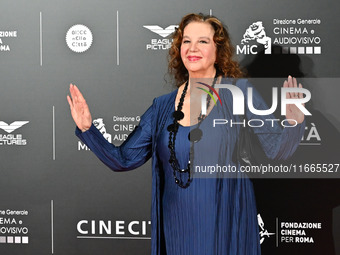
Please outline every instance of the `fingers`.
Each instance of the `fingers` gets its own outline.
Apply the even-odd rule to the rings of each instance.
[[[70,91],[71,97],[73,101],[76,101],[76,98],[78,97],[78,93],[79,89],[77,92],[76,88],[75,90],[76,86],[72,84],[70,84]]]
[[[300,92],[298,96],[299,98],[303,98],[303,93]],[[299,84],[299,88],[302,88],[302,84],[300,82]]]
[[[284,81],[283,87],[288,88],[302,88],[302,86],[301,84],[297,85],[297,81],[295,77],[293,79],[293,77],[289,75],[288,78],[288,80]],[[294,92],[290,92],[286,94],[287,99],[288,98],[302,98],[302,93]]]
[[[288,88],[288,82],[286,79],[283,84],[284,89],[285,88]],[[290,94],[288,91],[286,94],[286,98],[288,99],[291,98]]]
[[[68,97],[68,101],[69,103],[71,102],[70,106],[74,106],[79,103],[85,103],[86,101],[83,96],[79,89],[78,90],[77,86],[71,83],[70,82],[69,93],[70,91],[70,96],[67,96],[71,98],[70,102]]]
[[[292,76],[289,75],[288,78],[288,87],[293,88],[294,86],[294,82]],[[294,92],[290,92],[290,98],[295,98],[296,96]]]
[[[71,98],[68,94],[67,96],[67,100],[69,104],[71,111],[73,107],[73,103]]]
[[[81,97],[80,96],[82,97],[82,95],[80,91],[77,87],[77,86],[71,83],[70,86],[69,90],[72,98],[73,100],[77,97]]]
[[[299,98],[303,98],[303,93],[298,93],[299,95],[298,96]],[[299,84],[299,88],[302,88],[302,84],[300,82]],[[304,106],[305,106],[305,103],[301,104]]]
[[[297,88],[298,86],[297,85],[297,81],[295,77],[293,79],[290,75],[290,77],[292,80],[292,86],[293,88]],[[293,92],[294,97],[297,98],[298,97],[298,93],[297,92]]]
[[[71,111],[74,106],[74,104],[73,100],[75,96],[73,92],[73,86],[74,86],[71,82],[70,85],[69,89],[71,96],[69,95],[67,95],[67,100],[70,106]]]
[[[77,86],[72,84],[72,89],[74,93],[77,98],[78,101],[80,102],[84,102],[85,100],[82,94],[78,88]]]
[[[71,95],[72,99],[75,95],[73,87],[74,86],[71,82],[70,84],[69,91]]]
[[[297,81],[295,77],[289,76],[288,79],[290,83],[291,86],[289,87],[295,87],[296,89],[297,85]]]

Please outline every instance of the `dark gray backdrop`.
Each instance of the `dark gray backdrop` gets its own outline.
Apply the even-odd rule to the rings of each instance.
[[[167,50],[146,50],[152,39],[165,39],[142,26],[147,25],[157,25],[163,28],[177,24],[182,16],[191,12],[211,12],[227,24],[235,45],[241,45],[241,39],[246,30],[253,22],[262,21],[268,36],[273,37],[273,19],[320,19],[322,24],[306,27],[315,29],[315,36],[321,37],[321,54],[299,54],[300,68],[306,77],[339,77],[339,64],[338,29],[340,22],[337,16],[340,4],[333,1],[279,1],[275,2],[263,0],[255,2],[251,1],[108,1],[38,1],[2,0],[0,20],[0,31],[17,31],[17,38],[1,37],[3,44],[10,46],[10,51],[0,51],[1,81],[0,106],[0,121],[10,124],[15,121],[30,121],[11,134],[20,135],[28,141],[26,146],[0,145],[0,169],[1,173],[0,192],[0,219],[0,253],[8,254],[150,254],[150,228],[148,224],[143,234],[141,222],[150,220],[151,170],[150,162],[133,172],[113,173],[95,158],[91,151],[78,150],[78,140],[74,135],[74,126],[66,99],[70,82],[77,84],[86,97],[94,119],[103,118],[107,132],[114,136],[113,124],[135,124],[139,122],[113,122],[113,116],[139,116],[145,111],[155,97],[171,91],[173,87],[167,76]],[[76,24],[85,24],[93,33],[93,44],[85,53],[75,53],[68,48],[65,39],[67,29]],[[338,126],[339,114],[335,102],[327,102],[326,94],[324,99],[315,100],[315,105],[333,126]],[[100,221],[112,223],[112,234],[99,233],[98,225]],[[244,66],[254,61],[255,55],[238,54],[238,58]],[[322,244],[322,239],[315,244],[290,244],[289,249],[297,250]],[[300,218],[290,218],[290,221],[309,221],[303,215],[313,215],[313,211],[305,211],[300,207]],[[89,235],[81,235],[76,225],[83,220],[90,222],[82,225],[82,230],[89,230]],[[278,254],[283,247],[272,244],[267,254]],[[116,234],[116,224],[123,220],[125,234]],[[334,209],[333,229],[339,229],[338,215]],[[11,215],[7,210],[28,211],[28,215]],[[132,229],[141,233],[135,236],[128,229],[128,224],[135,221]],[[275,223],[264,219],[266,228],[275,228]],[[92,235],[91,220],[96,224],[96,232]],[[339,198],[339,192],[323,195]],[[275,236],[265,240],[264,244],[274,242]],[[335,243],[339,243],[339,233],[334,233]],[[264,205],[263,210],[271,211],[270,205]],[[28,230],[27,234],[20,233],[25,226]],[[10,134],[1,128],[0,135]],[[259,195],[260,202],[268,198]],[[298,210],[287,203],[286,207]],[[324,220],[313,218],[312,222]],[[122,141],[113,141],[117,146]],[[118,134],[128,134],[126,130]],[[305,199],[313,199],[306,194]],[[299,191],[303,192],[303,185]]]

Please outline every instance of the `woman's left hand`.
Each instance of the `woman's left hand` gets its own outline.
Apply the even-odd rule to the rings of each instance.
[[[288,119],[289,124],[294,125],[295,125],[297,121],[298,125],[304,121],[304,113],[294,104],[287,104],[286,107],[286,119]],[[283,83],[283,87],[302,88],[302,86],[300,82],[298,86],[297,83],[297,79],[290,76],[288,76],[288,82],[287,80]],[[298,98],[303,98],[303,94],[301,93],[287,93],[286,97],[287,99]],[[289,121],[289,119],[292,119],[296,121],[296,122],[293,121]]]

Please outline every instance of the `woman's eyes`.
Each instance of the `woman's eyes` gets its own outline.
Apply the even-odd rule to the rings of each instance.
[[[207,44],[209,42],[205,40],[200,40],[199,43],[203,44]],[[184,40],[183,43],[184,44],[190,43],[190,40]]]

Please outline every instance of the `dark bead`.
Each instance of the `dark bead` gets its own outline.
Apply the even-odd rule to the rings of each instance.
[[[191,130],[188,135],[188,139],[192,142],[197,142],[201,140],[203,133],[201,129],[197,128],[196,128],[192,130]]]
[[[174,116],[175,120],[178,120],[176,121],[183,119],[184,117],[184,113],[181,111],[178,110],[173,113],[173,118]]]
[[[170,124],[167,128],[168,131],[171,132],[177,132],[178,126],[179,125],[177,125],[173,123],[174,124]]]
[[[179,181],[176,177],[175,179],[175,183],[178,184],[179,184]]]
[[[189,169],[180,169],[180,172],[183,173],[188,172]]]

